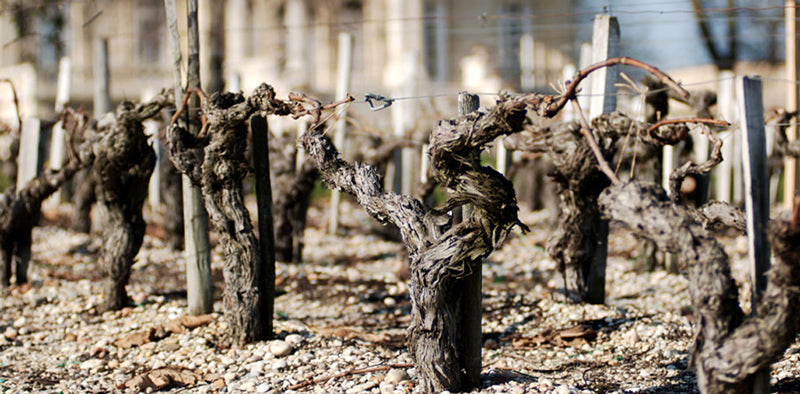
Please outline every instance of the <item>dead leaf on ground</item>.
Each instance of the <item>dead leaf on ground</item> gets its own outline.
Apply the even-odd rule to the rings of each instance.
[[[180,334],[184,332],[184,327],[180,322],[178,318],[170,320],[163,324],[163,327],[165,331],[175,334]]]
[[[193,329],[207,324],[215,320],[214,316],[210,314],[203,315],[196,316],[188,315],[183,315],[178,318],[180,324],[189,329]]]
[[[161,390],[170,387],[180,387],[194,385],[199,379],[199,375],[188,369],[166,367],[150,371],[136,376],[130,379],[117,388],[135,389],[139,391],[145,391],[149,388],[156,390]]]
[[[168,321],[162,325],[164,331],[176,334],[180,334],[184,332],[184,328],[193,329],[207,324],[211,322],[215,319],[213,315],[206,314],[204,315],[195,316],[189,315],[183,315],[177,318]]]
[[[130,348],[136,346],[140,346],[146,343],[156,340],[157,336],[156,337],[157,329],[152,327],[142,331],[134,333],[122,338],[118,339],[113,342],[113,345],[120,348]]]
[[[581,325],[558,330],[546,329],[537,333],[530,337],[526,337],[514,338],[511,343],[515,347],[538,347],[546,344],[558,347],[576,347],[585,345],[596,338],[597,332],[593,329],[587,326]]]

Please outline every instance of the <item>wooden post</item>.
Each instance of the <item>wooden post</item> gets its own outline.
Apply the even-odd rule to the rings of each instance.
[[[577,70],[574,64],[565,64],[562,69],[562,80],[567,81],[571,80],[576,76]],[[563,121],[570,121],[577,120],[577,114],[573,105],[566,105],[562,110],[562,117]]]
[[[259,338],[266,339],[273,337],[273,323],[275,288],[275,258],[273,212],[270,176],[268,137],[269,127],[265,116],[255,115],[250,118],[250,125],[253,154],[253,164],[255,173],[260,254],[262,262],[259,275],[261,296],[260,318],[262,331]]]
[[[185,230],[186,249],[191,245],[195,248],[194,259],[187,259],[187,282],[188,302],[191,314],[200,314],[209,313],[213,310],[211,270],[210,261],[210,247],[208,239],[208,217],[204,206],[202,193],[199,186],[192,185],[187,177],[183,176],[184,196],[184,218],[189,218],[189,225],[184,225],[185,229],[190,229],[191,234]],[[188,0],[187,26],[188,46],[187,69],[187,88],[197,88],[201,87],[199,64],[199,37],[197,13],[197,0]],[[200,130],[199,107],[199,97],[189,101],[188,122],[188,130],[193,134],[198,134]],[[186,189],[191,189],[187,196]]]
[[[602,114],[607,114],[616,110],[616,87],[619,71],[614,67],[605,67],[591,73],[591,90],[593,95],[590,100],[590,118],[592,119]],[[616,17],[609,15],[597,15],[594,20],[592,50],[592,63],[600,62],[612,57],[619,56],[620,29]]]
[[[472,273],[461,280],[461,283],[454,286],[461,291],[462,304],[458,327],[461,331],[461,337],[464,345],[462,358],[466,364],[462,366],[466,372],[466,379],[465,384],[469,387],[477,387],[480,382],[482,339],[481,323],[482,307],[482,263],[471,266]],[[462,116],[479,109],[479,96],[464,92],[459,93],[458,107],[459,115]],[[463,213],[465,219],[469,215],[467,209]]]
[[[766,279],[765,274],[769,266],[770,252],[766,235],[766,229],[769,218],[769,199],[766,160],[766,143],[763,113],[763,105],[760,78],[744,77],[739,79],[737,86],[739,90],[739,106],[742,117],[742,129],[745,134],[743,140],[741,153],[743,158],[745,183],[745,205],[747,213],[748,255],[752,265],[751,279],[754,291],[751,299],[754,306],[759,301],[766,286]]]
[[[415,153],[413,148],[404,148],[400,148],[400,160],[396,164],[396,177],[399,187],[396,191],[402,194],[408,195],[412,194],[413,180],[414,159]],[[392,115],[394,132],[397,138],[409,138],[408,133],[414,125],[415,111],[413,100],[405,100],[394,104]],[[403,85],[398,91],[398,96],[411,97],[417,95],[417,90],[416,86],[418,74],[418,58],[416,52],[408,51],[404,55],[403,64],[403,68],[405,75]]]
[[[768,179],[765,131],[763,111],[762,86],[760,78],[744,77],[737,80],[737,93],[743,133],[741,155],[743,159],[744,184],[748,242],[748,255],[751,266],[751,311],[754,315],[767,285],[766,273],[770,264],[770,252],[766,230],[769,219],[769,186]],[[751,393],[766,394],[770,392],[769,375],[769,367],[765,370],[759,371],[755,377]]]
[[[150,144],[154,150],[156,157],[155,167],[148,185],[148,202],[153,212],[158,212],[162,200],[161,195],[161,174],[159,170],[165,154],[167,154],[161,142],[158,138],[150,139]],[[153,120],[146,120],[143,124],[145,130],[145,134],[149,136],[157,136],[160,131],[160,127],[159,123]]]
[[[18,162],[18,169],[16,183],[16,190],[19,191],[31,180],[38,176],[39,170],[39,149],[41,133],[41,120],[34,118],[28,118],[23,121],[20,138],[20,144]]]
[[[585,115],[587,115],[591,105],[591,99],[593,91],[592,88],[592,83],[584,83],[585,86],[578,96],[578,101]],[[583,43],[580,47],[580,53],[578,69],[584,69],[592,64],[592,45],[588,43]],[[590,75],[587,82],[591,81],[592,75]]]
[[[94,77],[94,113],[96,118],[110,111],[111,111],[111,101],[109,91],[109,83],[110,79],[108,59],[108,41],[104,38],[97,38],[94,43],[94,63],[93,67]]]
[[[223,68],[224,48],[224,20],[223,16],[226,2],[214,0],[200,0],[198,15],[200,26],[200,45],[205,49],[201,54],[201,79],[204,83],[203,91],[207,94],[222,91],[224,87]]]
[[[719,135],[723,140],[722,152],[723,160],[717,167],[715,171],[716,177],[716,199],[722,201],[731,202],[732,194],[732,182],[731,180],[733,168],[734,146],[734,140],[735,136],[732,130]],[[736,114],[734,97],[735,95],[734,80],[735,74],[729,70],[723,70],[718,74],[719,84],[717,98],[717,106],[723,119],[733,124],[736,120]]]
[[[338,51],[336,99],[340,99],[344,98],[348,95],[350,87],[352,70],[353,36],[348,33],[340,33],[338,39],[339,46]],[[345,151],[346,117],[346,105],[338,111],[338,117],[335,126],[334,144],[343,155]],[[331,193],[329,233],[334,234],[338,231],[339,217],[339,206],[341,198],[341,192],[335,188]]]
[[[670,145],[665,145],[662,149],[662,187],[666,190],[670,190],[670,181],[669,179],[675,167],[675,155],[674,146]],[[668,252],[664,252],[664,266],[666,271],[673,274],[677,274],[679,271],[677,256]]]
[[[69,99],[69,94],[71,78],[71,63],[69,57],[62,57],[59,62],[59,67],[57,83],[57,90],[54,110],[56,114],[60,114]],[[63,163],[65,151],[65,133],[60,120],[53,126],[52,131],[49,156],[49,168],[53,170],[61,169]],[[47,206],[57,206],[61,201],[61,191],[59,189],[50,196],[43,204]]]
[[[800,23],[797,19],[796,0],[786,0],[784,9],[785,13],[785,47],[786,79],[794,83],[786,83],[786,111],[797,111],[800,100],[800,92],[796,83],[800,74],[800,62],[798,62],[798,56],[800,53],[800,47],[798,43],[797,35],[800,30]],[[789,210],[793,209],[794,203],[794,197],[796,193],[797,160],[787,156],[784,161],[784,182],[783,207]],[[794,124],[787,128],[786,132],[788,141],[792,141],[798,137],[798,127]]]
[[[39,151],[41,131],[41,120],[34,118],[28,118],[23,121],[20,138],[20,146],[18,155],[18,170],[16,184],[16,190],[19,191],[31,180],[38,176],[40,165]],[[31,247],[30,243],[24,243],[19,245],[19,249],[16,253],[17,260],[15,276],[17,285],[27,283],[27,275],[28,267],[31,255]]]
[[[596,251],[592,260],[592,264],[587,281],[587,302],[594,304],[601,304],[605,302],[605,289],[606,263],[608,247],[608,221],[602,219],[598,226],[598,235]],[[592,50],[592,64],[609,58],[618,56],[619,49],[620,31],[616,17],[609,15],[597,15],[594,22]],[[616,84],[618,77],[618,72],[616,68],[602,68],[600,73],[593,73],[591,81],[593,96],[591,97],[590,114],[591,119],[603,114],[607,114],[616,110]]]
[[[520,73],[520,87],[523,92],[533,91],[535,86],[534,67],[534,40],[532,34],[523,34],[520,38],[519,47]]]
[[[213,310],[212,294],[213,284],[211,278],[210,251],[208,236],[208,218],[203,203],[203,197],[199,186],[193,186],[187,175],[182,175],[183,205],[186,263],[188,313],[195,315],[209,313]],[[181,56],[177,22],[175,0],[165,0],[167,22],[170,33],[170,45],[173,56],[173,73],[175,80],[175,92],[176,106],[180,105],[184,91],[181,86]],[[189,0],[189,23],[190,65],[187,80],[191,79],[191,86],[199,86],[199,55],[197,25],[197,5],[196,0]],[[197,127],[189,131],[197,132]]]

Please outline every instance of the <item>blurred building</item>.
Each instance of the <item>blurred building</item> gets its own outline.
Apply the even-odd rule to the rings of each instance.
[[[578,46],[572,18],[573,1],[509,0],[501,1],[479,0],[200,0],[201,59],[203,84],[212,89],[250,90],[262,82],[271,83],[284,96],[291,88],[331,98],[336,84],[337,45],[340,33],[350,33],[354,39],[352,93],[410,91],[419,94],[465,90],[496,92],[501,89],[529,90],[560,78],[565,63],[573,63]],[[0,77],[12,77],[18,88],[25,116],[52,116],[59,60],[67,56],[71,61],[70,103],[91,107],[93,87],[93,49],[97,39],[108,40],[111,100],[115,103],[123,99],[137,100],[143,95],[172,85],[171,59],[163,0],[27,1],[9,1],[0,14]],[[178,13],[185,61],[186,35],[185,2],[178,0]],[[0,90],[0,110],[4,119],[11,119],[10,96]]]

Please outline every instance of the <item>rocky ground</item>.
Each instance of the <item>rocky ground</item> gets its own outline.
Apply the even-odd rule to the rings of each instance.
[[[30,285],[16,286],[0,300],[0,393],[44,392],[49,393],[137,392],[382,393],[415,393],[415,371],[403,345],[410,307],[402,268],[404,263],[401,245],[364,232],[369,220],[360,209],[346,205],[342,234],[329,236],[322,230],[327,216],[324,207],[313,207],[306,237],[305,264],[278,264],[277,282],[281,293],[276,299],[276,340],[235,348],[225,347],[226,324],[220,315],[221,306],[218,299],[213,314],[199,317],[185,317],[184,261],[180,253],[166,249],[154,226],[146,238],[128,288],[136,304],[119,312],[97,313],[102,273],[97,264],[99,237],[72,233],[51,223],[36,229]],[[643,272],[636,265],[637,242],[624,230],[614,229],[611,236],[606,305],[579,305],[561,301],[554,264],[543,249],[551,229],[543,212],[522,214],[533,232],[513,237],[484,264],[484,337],[482,386],[473,393],[696,393],[693,373],[688,368],[688,350],[692,340],[692,319],[686,277],[661,271]],[[800,392],[800,345],[794,344],[771,371],[774,392]],[[743,284],[742,301],[750,297],[746,289],[745,244],[742,237],[724,238],[739,282]],[[217,296],[222,285],[220,256],[216,250],[213,259]]]

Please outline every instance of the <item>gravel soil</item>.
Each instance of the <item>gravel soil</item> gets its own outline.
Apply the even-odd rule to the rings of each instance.
[[[221,316],[221,259],[217,248],[212,256],[216,289],[215,313],[198,318],[185,317],[184,262],[182,254],[165,248],[157,225],[151,225],[133,271],[128,291],[135,304],[120,311],[97,314],[103,272],[97,263],[101,236],[72,233],[57,225],[58,212],[44,215],[52,219],[34,231],[34,246],[29,285],[15,286],[0,298],[0,393],[93,393],[106,392],[411,393],[416,392],[416,375],[404,346],[410,307],[405,279],[403,245],[365,232],[372,222],[360,208],[344,204],[342,231],[336,235],[325,234],[326,207],[311,207],[303,264],[277,264],[276,339],[237,348],[225,347],[226,324]],[[637,242],[625,229],[614,228],[610,237],[606,305],[583,305],[566,302],[560,294],[558,275],[544,248],[552,228],[544,212],[522,213],[522,219],[533,231],[512,236],[484,265],[483,331],[484,335],[482,386],[472,393],[694,393],[696,388],[688,357],[693,334],[691,309],[685,276],[637,269]],[[774,393],[800,392],[800,346],[796,342],[771,370]],[[748,299],[745,238],[729,236],[723,238],[741,291],[742,303]]]

